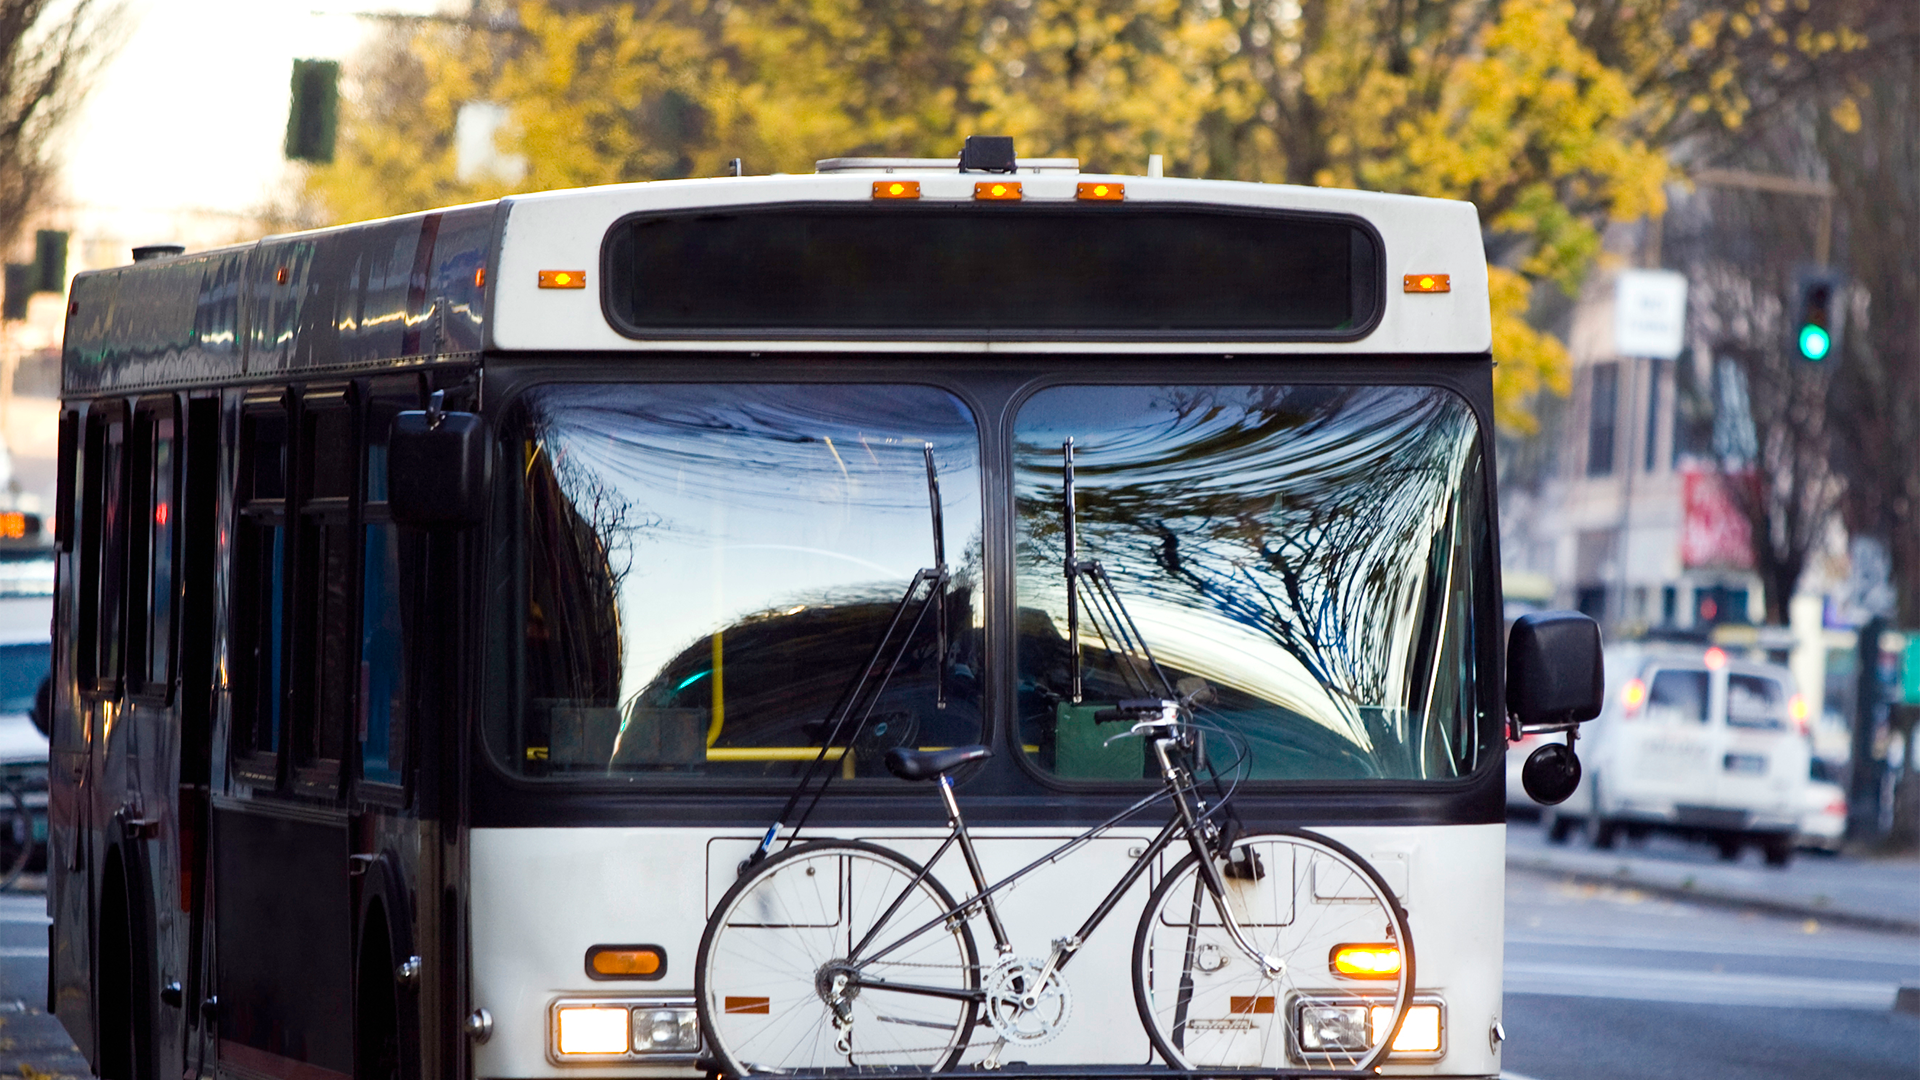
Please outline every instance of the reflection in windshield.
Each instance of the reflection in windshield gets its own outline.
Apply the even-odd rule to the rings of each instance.
[[[525,396],[507,449],[523,480],[503,487],[521,527],[496,552],[494,609],[520,628],[518,647],[488,666],[500,684],[490,733],[501,757],[528,775],[794,776],[820,751],[837,702],[859,675],[917,572],[936,564],[925,447],[930,444],[939,475],[952,581],[941,606],[912,638],[861,731],[827,752],[846,775],[879,774],[881,753],[896,745],[958,745],[979,739],[979,450],[973,419],[957,398],[916,386],[564,386],[539,387]]]
[[[1168,678],[1201,692],[1202,716],[1234,730],[1251,751],[1253,776],[1268,778],[1432,778],[1463,774],[1479,761],[1486,715],[1474,681],[1475,579],[1487,580],[1483,485],[1474,417],[1464,400],[1428,387],[1059,387],[1038,393],[1022,408],[1016,424],[1020,711],[1023,737],[1043,767],[1076,779],[1139,777],[1145,768],[1138,742],[1107,744],[1091,717],[1106,702],[1140,694],[1145,657],[1111,640],[1081,635],[1082,701],[1072,700],[1073,661],[1067,644],[1061,496],[1063,443],[1074,440],[1079,550],[1101,562]]]

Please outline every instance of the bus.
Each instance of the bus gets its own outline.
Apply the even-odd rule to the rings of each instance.
[[[1344,943],[1374,948],[1354,969],[1314,944],[1191,1024],[1257,1048],[1210,1064],[1272,1075],[1374,1064],[1396,1074],[1495,1077],[1500,1071],[1506,688],[1496,530],[1489,306],[1480,223],[1472,204],[1374,193],[1080,171],[1072,159],[1018,159],[1006,140],[971,140],[958,159],[831,158],[813,174],[678,180],[531,194],[198,252],[159,246],[73,282],[63,352],[51,750],[49,1005],[104,1080],[653,1077],[903,1071],[858,1055],[887,1024],[932,1028],[944,1056],[909,1068],[1151,1075],[1181,1068],[1142,1017],[1135,926],[1186,850],[1165,842],[1152,750],[1169,730],[1208,845],[1286,833],[1339,856],[1271,855],[1201,874],[1273,899],[1272,913],[1196,915],[1181,980],[1261,971],[1265,961],[1193,942],[1239,916],[1256,938],[1365,913]],[[751,992],[706,1000],[702,939],[736,885],[819,839],[885,850],[923,892],[963,899],[1019,870],[992,898],[935,916],[968,950],[953,977],[965,1026],[889,1015],[869,982],[864,1025],[821,1036],[799,1013],[855,1005],[816,968],[788,1011]],[[767,913],[755,927],[839,934],[856,890],[823,863],[819,922]],[[746,1056],[725,1028],[736,1016],[797,1025]],[[1110,919],[1082,942],[1070,933],[1097,904]],[[940,841],[965,810],[966,860]]]

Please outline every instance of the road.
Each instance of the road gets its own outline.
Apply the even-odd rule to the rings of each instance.
[[[1920,1017],[1891,1010],[1897,986],[1920,984],[1920,935],[1881,931],[1659,896],[1634,887],[1515,867],[1508,876],[1504,1066],[1510,1075],[1541,1080],[1778,1080],[1816,1078],[1913,1080],[1920,1075]],[[1655,840],[1647,851],[1615,854],[1613,861],[1649,859],[1675,864],[1697,859],[1702,880],[1721,872],[1710,850]],[[1845,861],[1810,858],[1775,873],[1785,896],[1805,879],[1845,877]],[[1519,863],[1537,842],[1528,825],[1515,823],[1510,848]],[[1885,866],[1866,865],[1862,877],[1884,877]],[[1920,875],[1912,876],[1909,887],[1920,893]]]
[[[34,1080],[75,1080],[89,1076],[87,1065],[58,1021],[45,1013],[48,938],[45,896],[39,893],[0,892],[0,1074]]]
[[[1507,892],[1505,1063],[1509,1076],[1545,1080],[1780,1080],[1811,1078],[1914,1080],[1920,1076],[1920,1017],[1890,1009],[1897,985],[1920,984],[1920,936],[1665,897],[1624,884],[1523,867],[1545,849],[1529,825],[1514,824]],[[55,1019],[45,1016],[46,919],[41,895],[0,893],[0,1076],[85,1077],[86,1068]],[[1905,868],[1809,858],[1775,874],[1778,895],[1790,895],[1808,880],[1906,881]],[[1697,878],[1739,884],[1746,868],[1719,867],[1708,850],[1658,842],[1610,855],[1611,874],[1649,859],[1672,865],[1698,860]]]

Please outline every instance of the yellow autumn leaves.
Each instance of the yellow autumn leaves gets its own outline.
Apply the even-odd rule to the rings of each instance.
[[[810,171],[815,159],[849,153],[949,157],[970,133],[1013,135],[1022,156],[1078,156],[1089,169],[1140,172],[1149,153],[1165,154],[1169,173],[1368,188],[1475,201],[1490,239],[1500,420],[1526,426],[1525,400],[1541,388],[1564,390],[1564,349],[1524,321],[1534,281],[1574,289],[1597,252],[1603,223],[1660,212],[1667,163],[1647,137],[1688,105],[1647,89],[1681,66],[1707,63],[1727,41],[1761,39],[1781,20],[1747,14],[1747,37],[1736,38],[1731,17],[1676,24],[1677,0],[1630,5],[1602,44],[1574,0],[724,0],[552,3],[524,0],[471,24],[426,22],[397,31],[349,80],[336,162],[309,175],[309,192],[335,221],[358,219],[528,190],[719,173],[737,156],[754,172]],[[494,140],[499,153],[524,162],[524,174],[458,176],[454,131],[463,104],[490,101],[505,110]],[[1738,110],[1737,85],[1704,88],[1708,109]]]

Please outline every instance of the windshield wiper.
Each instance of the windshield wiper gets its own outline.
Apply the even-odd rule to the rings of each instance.
[[[1070,697],[1074,705],[1083,702],[1083,689],[1079,643],[1079,594],[1083,581],[1088,592],[1090,622],[1123,672],[1137,676],[1131,657],[1116,655],[1113,643],[1118,642],[1122,653],[1138,651],[1170,700],[1179,697],[1172,683],[1161,669],[1101,563],[1096,560],[1081,560],[1078,556],[1073,437],[1068,436],[1063,443],[1063,491],[1064,573],[1067,589],[1067,618],[1071,676]],[[1142,694],[1152,694],[1144,678],[1140,679]]]
[[[816,758],[809,763],[789,799],[753,853],[741,865],[742,872],[765,859],[832,748],[840,745],[843,754],[851,752],[853,743],[863,731],[914,638],[930,612],[936,612],[937,647],[936,708],[945,709],[944,685],[947,662],[946,606],[950,576],[945,559],[944,530],[938,478],[932,443],[922,444],[931,517],[934,566],[917,570],[894,610],[886,630],[855,679],[846,687],[836,704]],[[790,846],[838,772],[829,768],[787,837]],[[924,588],[925,594],[904,634],[897,633]]]

